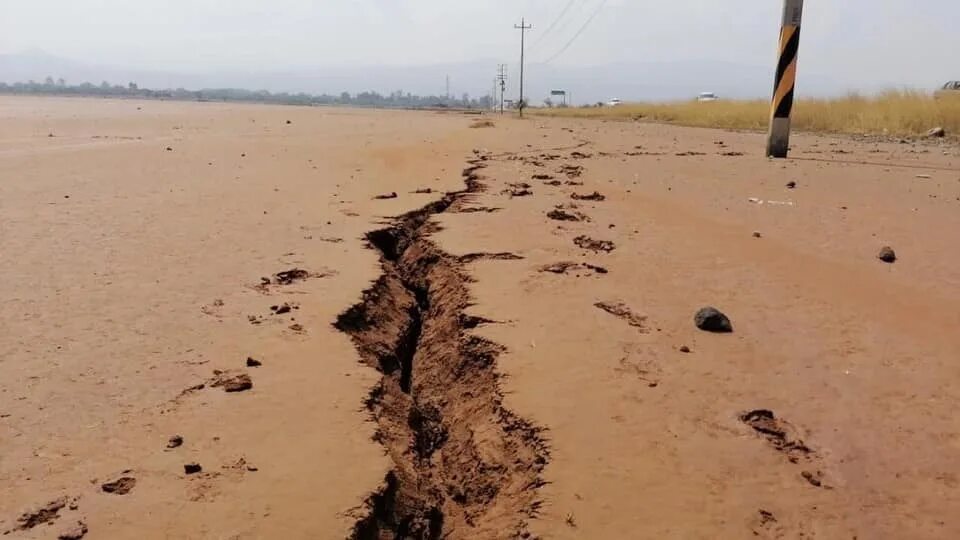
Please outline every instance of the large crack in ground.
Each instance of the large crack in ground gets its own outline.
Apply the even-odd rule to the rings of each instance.
[[[544,483],[540,476],[549,453],[541,429],[504,408],[495,362],[503,347],[467,332],[483,319],[465,315],[470,299],[464,262],[442,250],[428,238],[437,228],[430,218],[464,202],[470,195],[483,189],[478,171],[485,166],[480,156],[463,172],[467,188],[398,218],[391,227],[370,232],[366,238],[380,253],[383,274],[357,304],[338,317],[335,327],[351,336],[363,361],[381,372],[382,378],[365,402],[377,424],[376,439],[384,446],[394,465],[382,488],[368,499],[365,514],[357,521],[349,537],[354,540],[530,538],[527,522],[537,514],[542,502],[537,499],[537,489]]]

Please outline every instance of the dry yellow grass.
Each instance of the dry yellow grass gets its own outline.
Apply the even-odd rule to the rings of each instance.
[[[899,136],[924,134],[933,127],[944,127],[949,134],[960,134],[960,93],[935,97],[931,94],[912,91],[888,91],[876,96],[868,97],[852,94],[842,98],[799,100],[795,105],[793,117],[793,129],[806,131],[863,134],[886,134]],[[716,102],[700,103],[693,101],[665,103],[640,103],[609,107],[538,109],[535,113],[561,116],[618,119],[635,119],[691,126],[754,130],[766,130],[769,121],[770,105],[767,100],[721,100]]]

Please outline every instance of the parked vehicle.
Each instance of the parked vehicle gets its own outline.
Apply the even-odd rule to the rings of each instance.
[[[607,106],[609,106],[613,107],[618,106],[622,104],[621,100],[617,98],[613,98],[607,102]]]
[[[711,92],[701,92],[697,97],[697,102],[710,102],[717,101],[719,98],[715,93]]]
[[[936,97],[960,97],[960,81],[956,80],[954,81],[950,81],[944,84],[935,94]]]

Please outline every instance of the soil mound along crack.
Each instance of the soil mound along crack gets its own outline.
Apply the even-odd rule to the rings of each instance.
[[[442,250],[428,238],[437,228],[430,219],[483,189],[479,173],[483,159],[477,159],[463,172],[467,188],[397,218],[391,227],[370,232],[366,238],[380,253],[383,274],[363,295],[363,300],[339,316],[334,327],[350,335],[364,363],[378,370],[383,376],[365,402],[377,424],[375,439],[384,446],[394,465],[381,488],[370,497],[348,537],[354,540],[531,537],[526,525],[542,507],[536,490],[545,483],[540,476],[549,456],[542,430],[503,407],[495,361],[504,347],[469,333],[471,319],[465,312],[471,303],[463,261]]]

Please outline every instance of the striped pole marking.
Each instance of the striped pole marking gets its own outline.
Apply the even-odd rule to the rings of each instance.
[[[785,159],[789,150],[790,120],[794,99],[803,0],[785,0],[779,46],[779,58],[777,66],[771,110],[771,118],[767,143],[767,156]]]

